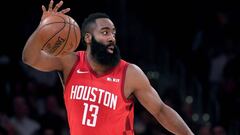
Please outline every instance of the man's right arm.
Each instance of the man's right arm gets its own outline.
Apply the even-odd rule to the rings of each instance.
[[[63,64],[62,64],[65,58],[63,57],[57,57],[49,55],[43,51],[42,50],[43,44],[41,40],[38,32],[38,27],[32,34],[27,41],[22,53],[22,59],[24,63],[32,67],[41,71],[44,71],[63,70]],[[62,6],[63,2],[64,1],[61,1],[55,5],[54,9],[53,6],[53,0],[51,0],[49,4],[48,10],[46,10],[45,6],[42,6],[42,9],[43,13],[42,18],[49,15],[58,13],[62,13],[64,14],[70,11],[69,7],[60,11],[56,11]]]
[[[43,45],[41,40],[38,35],[38,27],[29,38],[27,41],[22,53],[22,59],[24,63],[32,67],[41,71],[49,71],[58,70],[62,70],[62,66],[60,58],[58,57],[51,56],[47,54],[43,51],[42,52],[42,47]]]

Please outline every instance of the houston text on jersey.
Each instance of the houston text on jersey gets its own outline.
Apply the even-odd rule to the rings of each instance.
[[[103,104],[103,105],[112,109],[115,110],[116,108],[118,96],[110,92],[109,91],[94,87],[79,85],[72,85],[71,89],[70,98],[71,99],[76,100],[80,100],[94,102],[99,104]]]

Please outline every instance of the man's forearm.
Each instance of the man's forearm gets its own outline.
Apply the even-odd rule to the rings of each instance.
[[[38,36],[37,38],[37,30],[35,30],[29,38],[26,43],[22,53],[22,59],[24,63],[28,64],[35,63],[33,62],[37,61],[37,57],[41,54],[40,53],[42,46],[40,43],[40,40]]]
[[[164,105],[161,109],[161,111],[156,115],[157,119],[161,124],[163,126],[168,130],[173,133],[177,135],[193,135],[193,134],[191,130],[180,116],[177,112],[168,106],[166,105]]]

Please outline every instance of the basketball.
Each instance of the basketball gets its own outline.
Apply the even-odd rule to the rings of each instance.
[[[54,56],[62,56],[67,54],[76,50],[80,42],[81,36],[80,29],[78,25],[75,20],[71,17],[67,15],[63,14],[54,14],[56,15],[52,15],[48,16],[41,20],[38,30],[38,35],[40,39],[40,41],[42,45],[42,50],[47,53]]]

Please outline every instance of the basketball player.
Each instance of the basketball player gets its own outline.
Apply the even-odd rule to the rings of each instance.
[[[63,73],[64,93],[64,97],[70,129],[71,135],[134,135],[134,107],[133,98],[137,98],[140,102],[157,120],[163,126],[169,131],[178,135],[193,135],[193,133],[176,111],[163,103],[155,89],[151,85],[143,71],[136,65],[126,62],[120,58],[119,50],[116,44],[115,33],[116,35],[116,29],[113,23],[107,15],[103,13],[95,13],[88,16],[84,21],[81,28],[82,34],[82,39],[87,48],[86,51],[80,51],[71,53],[61,57],[56,57],[48,55],[42,51],[41,52],[42,45],[38,36],[38,29],[30,36],[24,48],[22,55],[23,62],[41,71],[59,71]],[[62,6],[63,2],[59,2],[53,9],[53,1],[51,1],[47,10],[43,5],[43,16],[48,15],[62,13],[67,13],[70,9],[68,8],[58,12],[58,9]]]

